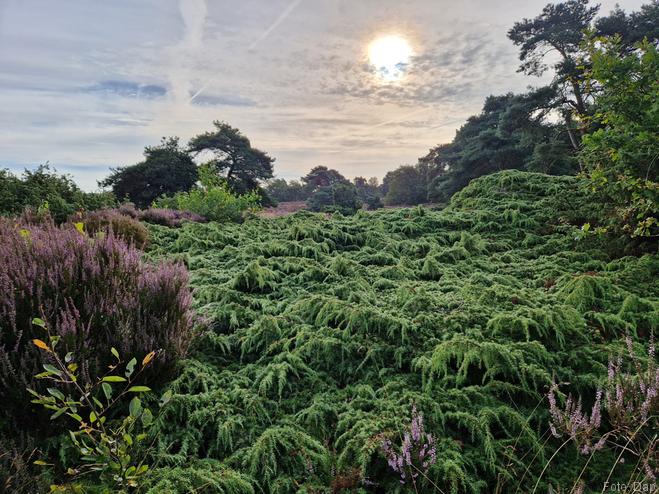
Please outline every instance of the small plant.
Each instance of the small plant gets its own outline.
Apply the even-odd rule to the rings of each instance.
[[[558,438],[567,437],[565,444],[573,442],[583,455],[592,455],[609,445],[619,451],[617,460],[612,469],[612,474],[616,464],[624,462],[624,455],[632,456],[635,462],[642,468],[646,478],[655,481],[659,467],[657,456],[659,449],[659,440],[655,432],[659,429],[659,368],[656,363],[654,342],[650,342],[647,362],[645,366],[636,354],[630,336],[626,338],[627,351],[633,372],[629,373],[624,370],[622,356],[609,361],[606,388],[597,390],[590,416],[583,412],[581,399],[568,395],[563,409],[557,405],[556,394],[559,385],[553,384],[548,394],[551,418],[550,427],[553,435]],[[602,424],[608,424],[606,430]]]
[[[434,435],[425,432],[423,419],[423,415],[417,411],[416,406],[412,407],[412,421],[403,435],[400,447],[395,447],[390,439],[383,439],[381,447],[390,468],[400,474],[400,482],[404,485],[408,480],[415,484],[415,480],[420,474],[425,476],[430,466],[436,462],[436,445]]]
[[[119,240],[113,233],[94,237],[83,235],[72,224],[61,227],[16,224],[10,220],[0,219],[0,287],[3,295],[0,300],[0,400],[3,404],[0,411],[0,419],[15,420],[21,430],[38,430],[48,436],[55,432],[45,416],[37,417],[29,424],[20,420],[31,398],[25,390],[28,386],[44,394],[47,390],[32,377],[42,368],[44,355],[37,351],[31,341],[42,336],[41,331],[30,322],[35,315],[44,320],[52,334],[61,337],[60,348],[74,354],[86,364],[80,370],[79,381],[85,383],[92,377],[102,373],[110,362],[106,349],[115,347],[124,355],[143,355],[155,347],[163,350],[157,361],[150,366],[149,376],[161,382],[186,352],[193,333],[194,319],[187,272],[182,265],[167,263],[148,264],[136,248]]]
[[[74,223],[77,227],[80,222],[84,227],[84,232],[92,236],[105,233],[112,231],[114,235],[129,244],[133,244],[137,248],[143,249],[147,246],[148,242],[149,233],[146,227],[136,219],[122,213],[115,209],[102,209],[91,213],[87,213],[76,219]]]
[[[35,378],[52,381],[53,386],[47,388],[47,395],[27,388],[34,397],[32,402],[52,411],[51,421],[65,416],[74,421],[77,427],[69,432],[69,437],[80,458],[80,464],[66,470],[72,481],[88,475],[96,475],[104,485],[110,485],[119,493],[137,487],[148,470],[147,457],[149,450],[150,433],[155,417],[139,397],[152,391],[149,387],[135,384],[141,374],[157,356],[157,351],[150,351],[139,364],[135,357],[126,363],[115,348],[109,349],[114,359],[107,372],[85,385],[80,382],[78,372],[83,363],[76,361],[76,356],[69,351],[63,358],[58,354],[57,347],[60,337],[51,335],[44,321],[35,318],[32,323],[44,329],[47,334],[46,341],[33,338],[33,344],[47,354],[50,363],[43,364],[44,372],[37,374]],[[172,397],[169,390],[159,400],[159,414]],[[53,485],[50,492],[68,492],[69,485]],[[128,414],[124,415],[120,411],[129,397]],[[36,460],[36,465],[48,465],[46,461]]]

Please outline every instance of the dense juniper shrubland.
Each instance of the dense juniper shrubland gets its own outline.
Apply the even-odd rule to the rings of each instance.
[[[271,180],[273,159],[232,126],[216,120],[213,131],[196,136],[184,148],[175,137],[146,149],[143,163],[115,170],[105,183],[116,193],[84,193],[68,178],[43,167],[19,177],[0,171],[0,467],[0,492],[276,493],[405,492],[413,493],[600,492],[613,482],[652,485],[659,472],[659,371],[654,341],[659,325],[659,288],[657,155],[659,58],[656,43],[659,7],[656,0],[629,14],[619,9],[599,19],[586,0],[549,4],[539,16],[516,23],[508,35],[520,49],[521,71],[538,76],[546,69],[546,49],[559,51],[550,86],[488,98],[480,115],[470,118],[451,143],[436,147],[416,164],[391,171],[383,180],[347,177],[325,166],[316,166],[299,181]],[[308,210],[273,220],[254,214],[260,206],[279,200],[306,201]],[[395,204],[427,203],[433,206],[368,211]]]
[[[439,212],[418,208],[326,218],[303,212],[276,220],[254,219],[239,227],[189,223],[177,230],[153,227],[152,258],[183,258],[190,270],[196,308],[207,319],[208,329],[195,343],[195,353],[170,385],[174,403],[163,419],[158,452],[164,463],[175,467],[178,475],[157,480],[153,492],[204,485],[216,470],[240,492],[325,492],[329,486],[369,490],[414,492],[413,485],[399,483],[399,475],[388,467],[381,446],[386,439],[398,444],[416,406],[436,444],[436,460],[417,481],[417,491],[470,492],[528,492],[560,441],[550,438],[545,395],[552,383],[569,383],[564,390],[589,398],[606,379],[608,358],[623,353],[625,335],[646,343],[659,326],[658,256],[611,258],[597,239],[581,238],[578,227],[590,212],[577,179],[511,171],[475,180]],[[572,447],[561,451],[541,480],[541,492],[576,481],[587,459]],[[589,486],[601,485],[614,464],[614,448],[605,448],[582,478]],[[632,458],[615,467],[615,478],[629,478],[635,466]]]

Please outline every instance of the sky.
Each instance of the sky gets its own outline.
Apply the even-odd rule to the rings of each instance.
[[[437,144],[448,142],[468,116],[479,113],[486,95],[523,91],[544,81],[517,73],[518,51],[505,35],[516,21],[539,14],[547,0],[111,0],[0,0],[0,167],[18,171],[48,162],[61,172],[71,174],[84,190],[97,190],[96,181],[106,176],[111,168],[140,162],[144,146],[157,144],[162,136],[178,135],[184,144],[194,135],[211,130],[213,120],[223,120],[240,129],[255,146],[275,157],[275,176],[296,179],[318,164],[334,168],[348,176],[379,177],[403,164],[412,164]],[[371,43],[389,35],[404,40],[410,51],[396,78],[385,77],[371,62]],[[619,1],[626,10],[637,10],[643,0]],[[602,0],[600,13],[609,13],[616,1]]]

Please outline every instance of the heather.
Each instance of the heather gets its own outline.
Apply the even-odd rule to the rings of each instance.
[[[91,212],[81,215],[77,215],[72,218],[75,223],[82,223],[82,230],[92,236],[96,236],[100,233],[105,234],[111,232],[118,238],[127,243],[132,244],[137,248],[142,249],[147,245],[149,232],[145,226],[137,220],[127,215],[122,214],[120,210],[110,209],[102,209]]]
[[[627,414],[650,417],[643,432],[651,439],[659,404],[647,394],[654,355],[646,350],[659,325],[658,255],[624,256],[615,245],[582,234],[581,226],[592,205],[579,179],[508,170],[475,180],[440,211],[415,208],[330,216],[303,212],[279,219],[248,219],[244,224],[188,223],[177,229],[151,225],[152,244],[148,256],[153,259],[183,258],[189,268],[195,308],[207,322],[208,330],[196,339],[193,352],[167,388],[173,392],[172,405],[164,413],[155,454],[165,468],[149,484],[178,493],[213,484],[216,493],[232,488],[237,492],[516,492],[545,492],[561,488],[600,489],[605,480],[651,480],[651,472],[635,453],[656,450],[656,443],[635,436],[634,449],[616,442],[634,430],[622,429],[614,408],[615,382],[619,382],[636,407]],[[561,436],[559,418],[566,409],[570,427],[591,427],[590,447]],[[632,360],[626,340],[635,348]],[[585,417],[572,413],[577,405]]]
[[[149,223],[172,227],[179,227],[184,221],[201,222],[207,221],[204,217],[198,214],[188,211],[180,211],[171,209],[151,207],[140,211],[138,213],[140,220]]]
[[[2,420],[11,419],[16,427],[44,433],[49,431],[36,415],[28,422],[19,419],[32,408],[26,387],[44,392],[44,384],[35,381],[34,376],[43,371],[42,364],[48,364],[48,356],[41,355],[30,340],[44,338],[43,329],[33,324],[33,318],[40,318],[60,341],[60,347],[78,355],[80,368],[79,380],[83,383],[106,368],[109,363],[105,355],[112,346],[127,355],[144,354],[157,349],[161,354],[151,373],[151,379],[162,380],[172,369],[177,359],[185,354],[191,337],[193,318],[187,272],[181,265],[169,262],[154,264],[145,261],[141,252],[131,243],[127,244],[110,230],[101,235],[91,236],[70,224],[59,227],[50,224],[35,226],[2,219],[0,223],[0,282],[3,294],[0,304],[0,396],[4,404]]]

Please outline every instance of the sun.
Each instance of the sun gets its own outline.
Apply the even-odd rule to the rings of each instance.
[[[368,48],[368,55],[370,64],[381,79],[388,81],[394,81],[399,80],[403,77],[413,55],[413,51],[409,43],[404,37],[397,35],[385,35],[377,38],[371,42]]]

